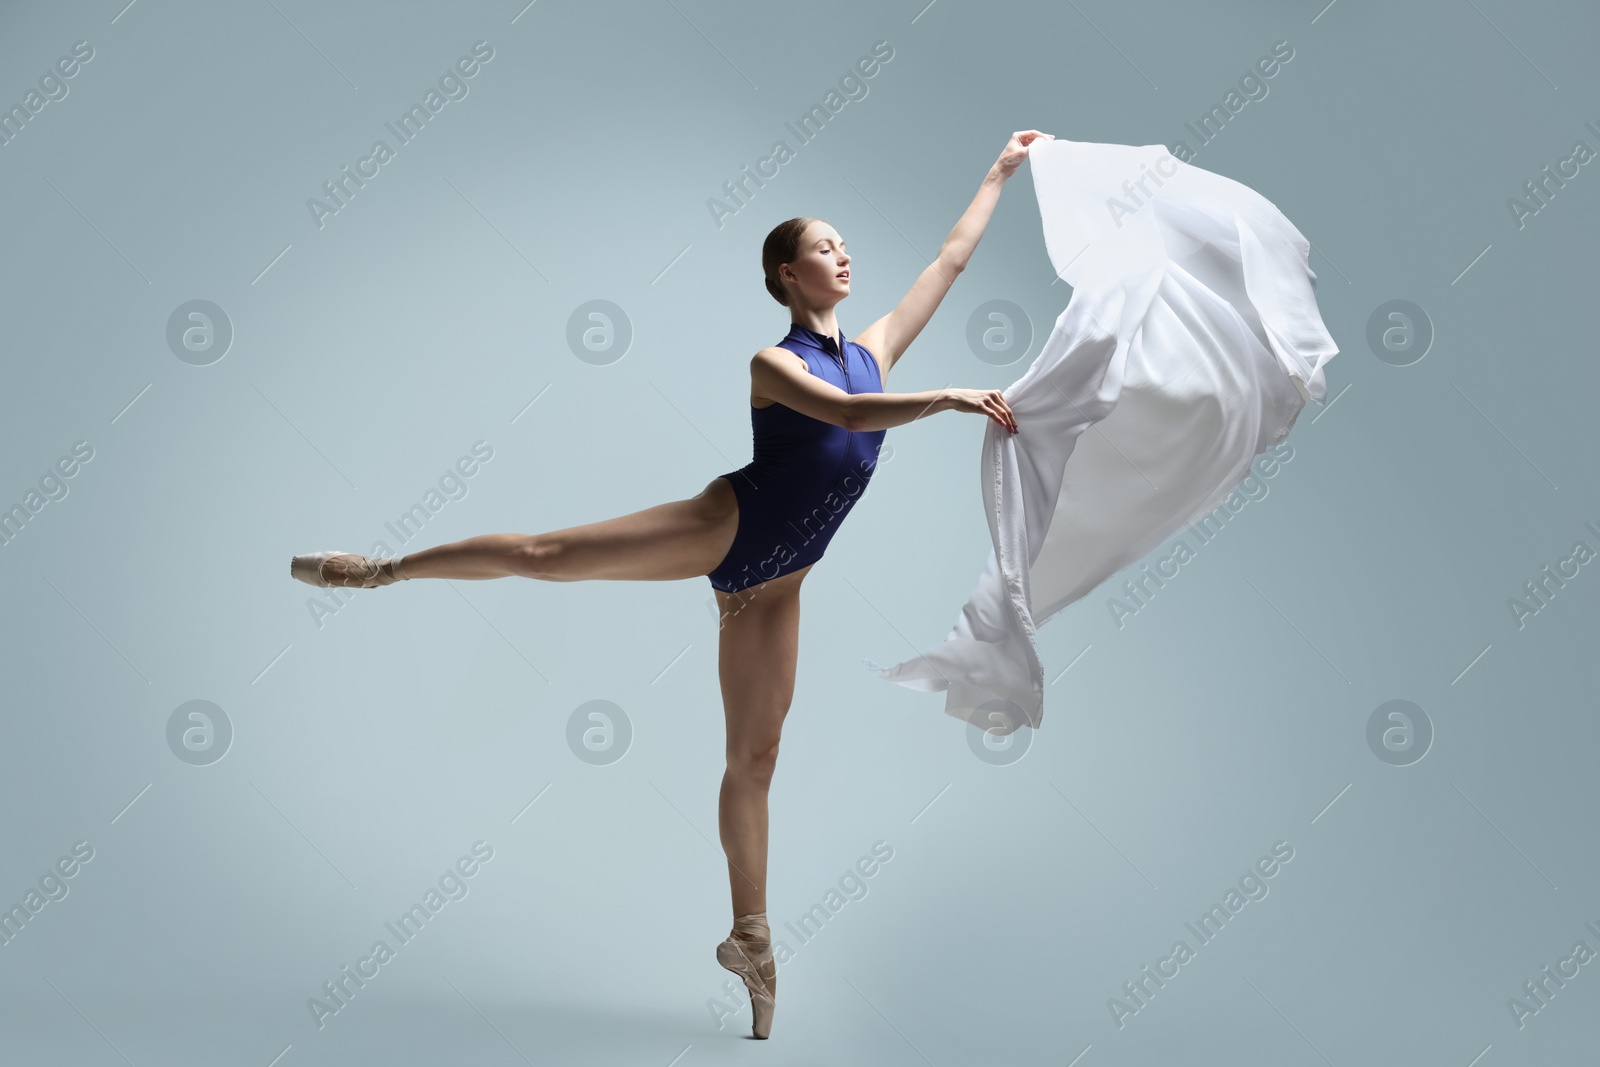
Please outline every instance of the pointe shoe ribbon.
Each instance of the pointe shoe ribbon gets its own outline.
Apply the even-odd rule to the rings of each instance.
[[[338,551],[326,551],[291,557],[291,577],[318,587],[333,587],[374,588],[407,579],[401,559],[384,557],[370,558],[353,553]],[[329,575],[324,574],[325,564],[336,557],[347,557],[346,561],[327,568]]]

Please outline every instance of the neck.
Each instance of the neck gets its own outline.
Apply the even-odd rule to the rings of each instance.
[[[797,308],[792,311],[792,321],[824,335],[838,339],[841,333],[833,308],[814,310]]]

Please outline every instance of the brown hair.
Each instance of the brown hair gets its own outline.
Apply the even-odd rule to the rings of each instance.
[[[771,230],[765,239],[762,250],[762,264],[766,289],[782,306],[789,307],[788,296],[778,272],[779,266],[784,263],[792,263],[798,256],[800,240],[809,224],[821,220],[811,217],[796,217],[782,222]]]

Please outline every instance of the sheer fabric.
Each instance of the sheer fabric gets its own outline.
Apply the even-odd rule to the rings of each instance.
[[[917,690],[946,692],[945,712],[999,734],[1042,722],[1044,677],[1035,642],[1037,628],[1107,579],[1215,509],[1248,474],[1254,457],[1286,437],[1307,400],[1325,403],[1324,365],[1338,350],[1316,307],[1308,241],[1274,205],[1244,184],[1177,160],[1161,145],[1135,146],[1054,140],[1033,142],[1028,154],[1048,254],[1058,275],[1074,292],[1032,365],[1004,393],[1021,431],[1013,436],[990,421],[983,444],[981,495],[993,543],[988,562],[945,640],[889,668],[866,663],[880,677]]]

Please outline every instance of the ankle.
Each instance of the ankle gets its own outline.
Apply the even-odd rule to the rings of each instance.
[[[765,911],[738,916],[734,918],[732,937],[738,940],[749,942],[768,943],[771,939],[770,930]]]

